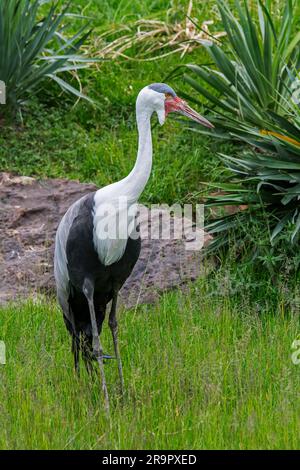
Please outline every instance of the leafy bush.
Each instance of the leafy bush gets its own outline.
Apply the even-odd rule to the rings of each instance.
[[[88,66],[90,59],[78,54],[79,49],[89,35],[86,24],[70,37],[65,37],[66,21],[68,14],[69,4],[59,13],[58,9],[58,3],[53,3],[43,17],[41,10],[42,5],[49,2],[44,0],[1,0],[0,7],[0,79],[6,83],[7,107],[2,106],[1,112],[5,108],[15,113],[30,96],[35,92],[45,79],[51,79],[58,83],[63,90],[72,93],[78,97],[85,97],[81,92],[57,74],[64,72],[70,72],[74,74],[80,69]]]
[[[243,150],[239,147],[238,154],[233,156],[219,155],[228,169],[228,182],[219,185],[220,193],[208,198],[207,206],[243,205],[243,210],[229,215],[224,213],[216,219],[212,220],[208,228],[215,237],[212,247],[228,246],[229,241],[233,236],[241,254],[245,246],[249,249],[254,246],[254,256],[260,257],[259,250],[256,242],[251,241],[251,226],[259,227],[265,250],[264,258],[271,255],[276,258],[276,246],[282,248],[282,243],[295,243],[299,241],[300,225],[300,108],[296,97],[297,71],[300,61],[298,44],[300,39],[300,34],[292,35],[294,19],[293,14],[293,1],[287,0],[281,20],[277,23],[272,20],[270,2],[258,2],[258,22],[254,21],[246,1],[243,7],[236,1],[237,20],[224,0],[218,0],[218,6],[228,38],[228,52],[215,44],[207,48],[215,67],[190,65],[188,67],[204,84],[189,75],[185,75],[185,81],[208,100],[212,113],[209,118],[217,126],[216,135],[245,142],[252,146]],[[265,245],[266,237],[269,237],[269,246]]]
[[[286,5],[278,27],[272,20],[272,14],[269,0],[264,4],[259,0],[257,9],[258,25],[254,22],[247,1],[242,9],[239,0],[235,2],[238,18],[234,16],[228,4],[223,0],[217,0],[219,10],[228,39],[226,44],[227,50],[214,43],[206,48],[213,62],[213,67],[205,65],[190,65],[186,66],[193,75],[185,74],[184,78],[187,83],[208,100],[210,108],[214,111],[213,121],[220,130],[229,132],[234,136],[242,137],[249,132],[247,124],[260,130],[267,126],[275,131],[280,130],[280,124],[272,119],[272,112],[279,114],[285,114],[286,104],[290,97],[290,91],[295,82],[296,72],[300,65],[300,57],[298,44],[300,40],[300,32],[292,36],[294,20],[293,0],[286,0]],[[197,78],[201,80],[206,86],[202,85]]]
[[[249,134],[245,141],[253,146],[253,150],[249,149],[242,151],[236,156],[220,155],[224,163],[230,171],[229,184],[220,184],[221,193],[209,198],[207,206],[238,205],[247,205],[249,210],[244,210],[242,215],[244,219],[256,217],[260,219],[262,225],[266,228],[268,222],[268,231],[272,244],[285,228],[289,241],[293,243],[299,240],[300,226],[300,208],[299,204],[300,192],[300,108],[296,106],[294,113],[285,117],[273,114],[273,119],[282,124],[280,133],[271,132],[264,134],[257,134],[255,129],[248,128]],[[224,216],[212,222],[209,229],[220,236],[216,238],[216,243],[225,243],[227,238],[226,231],[235,226],[236,220],[242,216],[237,213],[229,216]],[[288,118],[293,119],[293,125]]]

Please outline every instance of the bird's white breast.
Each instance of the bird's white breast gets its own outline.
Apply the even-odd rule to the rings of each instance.
[[[124,254],[129,236],[134,235],[136,227],[136,219],[137,205],[135,200],[125,195],[122,187],[121,182],[110,185],[97,191],[95,195],[95,201],[93,217],[93,238],[94,246],[100,260],[104,265],[108,266],[120,260]]]

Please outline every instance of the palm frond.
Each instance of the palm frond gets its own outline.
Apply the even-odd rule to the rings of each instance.
[[[87,23],[81,29],[70,37],[65,36],[65,23],[69,9],[69,3],[60,11],[58,2],[52,3],[47,12],[41,17],[41,6],[45,3],[41,0],[2,0],[0,4],[0,79],[6,84],[7,108],[15,112],[35,91],[41,83],[51,79],[59,83],[64,90],[86,99],[84,94],[77,90],[57,74],[75,73],[93,60],[79,53],[80,48],[90,34]]]
[[[236,155],[220,155],[221,160],[230,172],[226,184],[228,189],[208,198],[206,204],[209,209],[229,205],[242,206],[248,209],[230,214],[220,214],[215,220],[215,209],[211,212],[212,216],[208,229],[214,236],[213,247],[225,246],[229,239],[229,232],[248,240],[248,232],[239,229],[241,220],[249,227],[248,221],[259,220],[264,234],[268,236],[272,247],[286,235],[291,244],[299,243],[300,229],[299,202],[300,198],[300,84],[298,69],[300,57],[300,33],[293,34],[295,1],[286,0],[281,18],[274,22],[270,2],[258,0],[257,15],[253,15],[247,2],[236,1],[234,11],[225,0],[216,0],[227,37],[226,49],[215,43],[206,48],[213,62],[212,66],[197,64],[187,65],[183,78],[195,93],[186,96],[195,101],[210,107],[209,119],[216,126],[216,136],[221,138],[225,137],[251,146],[252,150],[243,151],[240,146]],[[206,131],[193,126],[195,132],[206,133]]]

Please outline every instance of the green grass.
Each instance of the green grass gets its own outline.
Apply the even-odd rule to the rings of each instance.
[[[50,116],[46,110],[39,110],[39,116],[28,116],[25,129],[7,129],[0,137],[0,168],[5,171],[11,171],[21,174],[42,177],[66,177],[95,183],[100,187],[125,177],[130,171],[134,164],[137,148],[137,132],[135,127],[133,105],[131,114],[126,121],[121,115],[119,124],[112,123],[112,119],[108,116],[102,121],[95,120],[89,129],[84,128],[74,117],[52,108]],[[204,138],[199,140],[196,134],[188,133],[177,122],[169,120],[162,129],[157,126],[153,132],[154,150],[154,161],[152,175],[142,197],[143,202],[162,203],[184,202],[186,198],[198,192],[201,186],[201,181],[216,178],[220,169],[220,162],[212,158],[218,148],[214,142]],[[109,121],[110,127],[105,124]]]
[[[128,174],[134,164],[137,150],[137,136],[135,120],[135,99],[140,89],[150,83],[164,80],[177,65],[197,60],[206,60],[206,54],[203,48],[199,48],[191,54],[187,54],[182,60],[178,55],[173,55],[165,59],[151,62],[134,62],[123,60],[116,62],[105,62],[98,67],[82,72],[81,75],[84,91],[98,102],[98,109],[83,101],[73,107],[74,99],[62,93],[57,86],[51,84],[39,94],[39,104],[34,104],[23,110],[23,125],[15,127],[0,127],[0,166],[1,170],[39,177],[65,177],[96,183],[99,187],[120,179]],[[220,162],[215,156],[218,151],[230,152],[231,145],[222,146],[217,142],[188,131],[188,120],[184,126],[169,118],[162,128],[158,125],[153,129],[154,145],[154,163],[151,178],[142,197],[144,203],[162,203],[185,202],[187,198],[196,200],[202,181],[218,179],[221,168]],[[140,16],[149,16],[166,17],[170,2],[160,0],[136,2],[140,6],[137,10],[128,2],[123,2],[115,21],[124,21],[122,15],[127,17],[131,11]],[[103,2],[100,9],[97,1],[91,1],[84,10],[84,14],[93,16],[94,36],[112,21],[110,10],[117,7],[118,2]],[[198,10],[201,19],[215,16],[208,7],[214,3],[210,1]],[[172,3],[179,19],[184,20],[186,9],[180,2]],[[182,80],[167,80],[179,93],[184,87]],[[73,11],[79,13],[83,2],[78,0],[73,4]],[[153,124],[157,124],[157,119],[153,117]]]
[[[0,448],[27,449],[200,449],[299,448],[299,366],[293,365],[291,358],[291,346],[297,334],[299,318],[280,302],[276,311],[263,300],[259,307],[244,297],[234,298],[208,295],[204,282],[198,281],[187,295],[173,292],[163,296],[157,306],[145,306],[129,311],[122,311],[120,317],[120,339],[127,393],[123,405],[118,398],[117,366],[114,361],[107,363],[105,368],[111,399],[111,421],[106,420],[99,381],[92,384],[84,369],[79,379],[74,376],[69,337],[56,303],[32,302],[3,309],[0,314],[1,335],[7,346],[7,366],[0,366]],[[112,353],[112,343],[108,327],[104,325],[104,351]]]

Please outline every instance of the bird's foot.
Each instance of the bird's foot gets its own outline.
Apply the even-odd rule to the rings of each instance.
[[[112,359],[117,359],[115,358],[117,357],[106,354],[102,354],[102,359],[109,359],[107,360]]]
[[[116,359],[115,357],[107,354],[105,354],[100,351],[99,352],[95,351],[94,353],[94,357],[96,360],[99,359],[105,360]]]

